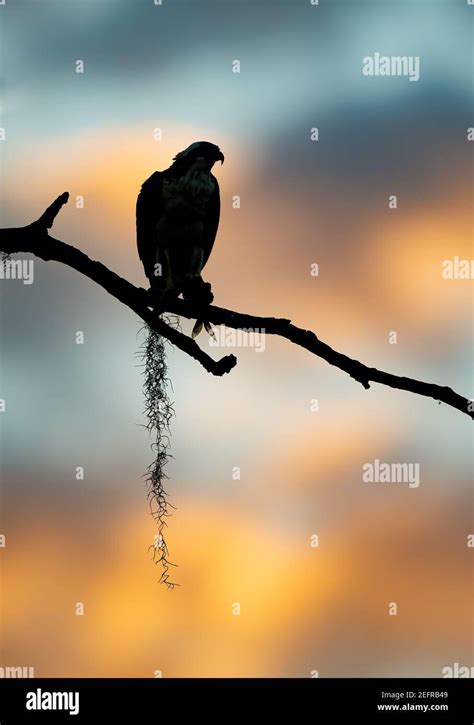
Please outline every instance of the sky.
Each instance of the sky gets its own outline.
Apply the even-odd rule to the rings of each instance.
[[[0,416],[1,532],[0,666],[34,666],[35,676],[311,677],[436,676],[454,662],[473,666],[472,583],[472,434],[468,417],[433,400],[374,385],[367,391],[342,372],[281,339],[265,338],[265,349],[212,347],[205,332],[197,339],[212,356],[235,352],[238,366],[224,378],[214,378],[178,350],[167,349],[174,407],[168,491],[175,510],[166,534],[179,586],[171,592],[161,585],[148,549],[157,531],[148,511],[143,473],[153,457],[144,424],[142,380],[137,353],[144,338],[139,319],[93,283],[60,264],[35,260],[33,284],[1,279]],[[140,286],[147,284],[135,247],[135,199],[142,182],[196,139],[217,142],[227,159],[215,172],[221,186],[221,221],[215,247],[204,272],[220,307],[291,319],[336,349],[380,369],[450,386],[470,399],[472,395],[472,280],[442,278],[443,260],[472,259],[472,151],[467,130],[473,125],[472,32],[474,8],[459,0],[362,1],[310,0],[163,0],[161,7],[150,0],[8,0],[0,9],[0,45],[2,226],[23,225],[36,218],[61,191],[70,191],[70,200],[56,219],[52,233]],[[420,486],[363,482],[363,465],[376,461],[419,464]],[[420,78],[363,75],[363,57],[378,54],[419,57]],[[84,481],[75,480],[77,466],[85,468]],[[84,345],[76,345],[76,332],[84,332]]]

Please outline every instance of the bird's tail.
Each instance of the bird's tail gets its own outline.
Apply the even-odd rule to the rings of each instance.
[[[213,327],[209,322],[197,319],[192,331],[192,337],[193,339],[198,336],[204,327],[204,328],[213,339],[217,339],[216,338]]]
[[[182,290],[184,299],[190,302],[195,307],[198,314],[201,313],[205,314],[206,307],[210,305],[214,298],[212,292],[210,283],[206,283],[199,274],[187,279]],[[202,318],[198,318],[192,331],[193,340],[201,331],[203,327],[213,337],[215,337],[211,324]]]

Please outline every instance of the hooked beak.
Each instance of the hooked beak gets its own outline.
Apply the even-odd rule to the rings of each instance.
[[[221,161],[221,165],[223,165],[224,161],[224,156],[222,152],[220,150],[219,153],[216,159]]]

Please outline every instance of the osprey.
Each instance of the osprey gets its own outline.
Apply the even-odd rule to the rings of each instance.
[[[224,157],[217,145],[204,141],[192,144],[174,157],[173,164],[164,171],[156,171],[143,184],[137,200],[136,215],[138,252],[152,291],[159,302],[182,295],[186,299],[203,306],[212,300],[210,285],[203,282],[201,273],[211,253],[218,228],[220,213],[220,202],[219,185],[211,170],[216,161],[224,162]],[[193,331],[193,337],[202,329],[202,322],[197,322]]]

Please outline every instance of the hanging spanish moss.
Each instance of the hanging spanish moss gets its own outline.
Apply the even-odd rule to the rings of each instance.
[[[174,410],[168,395],[168,387],[172,387],[168,375],[164,338],[147,326],[145,330],[146,338],[141,348],[144,370],[144,385],[146,429],[153,438],[152,447],[156,457],[147,470],[145,477],[148,489],[148,498],[152,515],[157,525],[157,531],[154,544],[149,547],[153,550],[153,561],[163,569],[159,581],[171,589],[177,585],[170,579],[170,567],[177,566],[170,561],[168,548],[165,538],[166,520],[171,514],[170,509],[175,508],[170,503],[163,482],[169,478],[164,471],[171,456],[169,452],[170,444],[170,423]],[[166,319],[167,324],[178,326],[177,318],[171,317]]]

